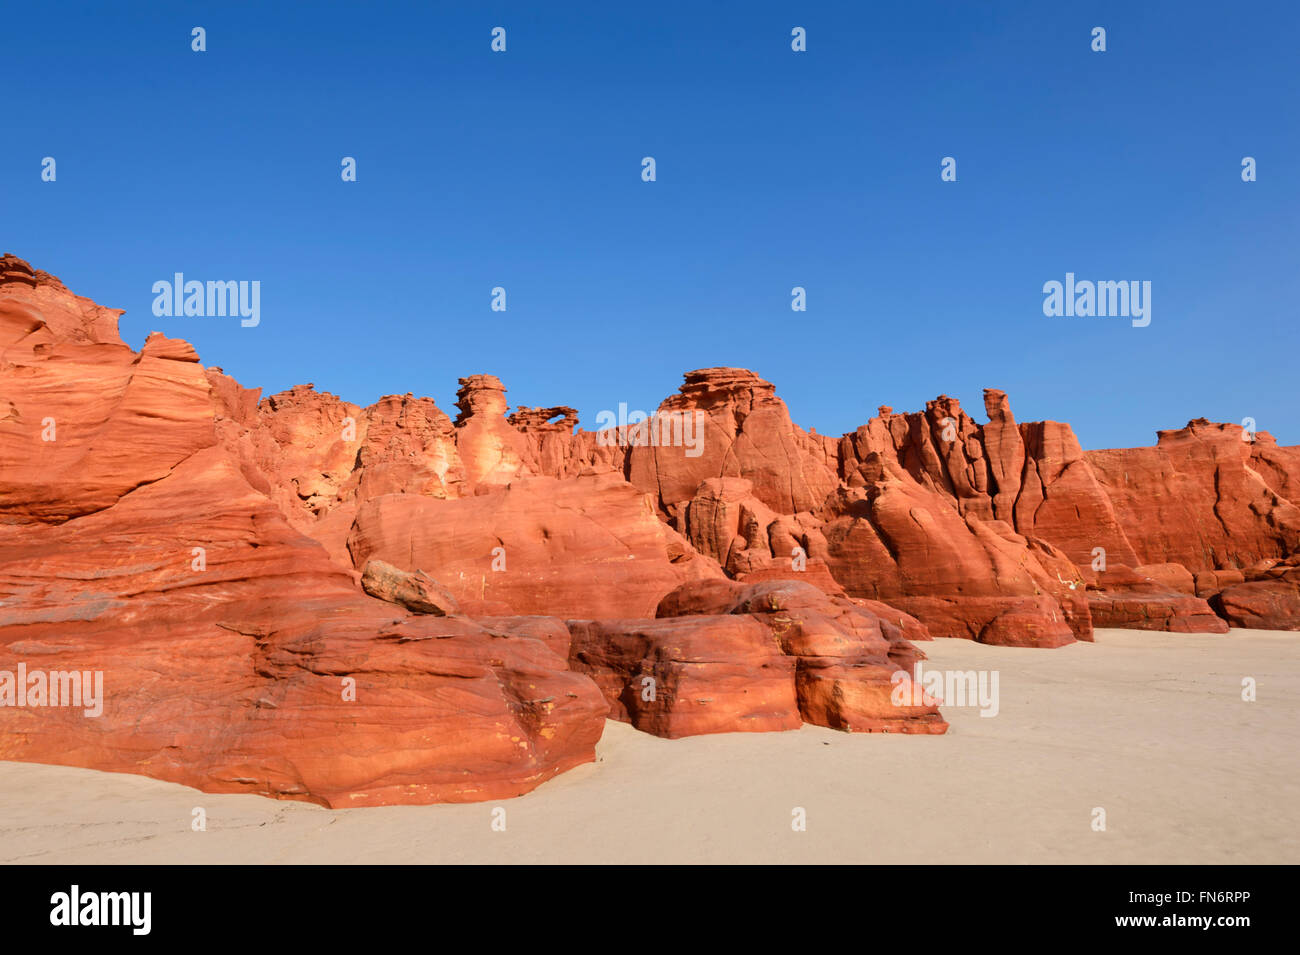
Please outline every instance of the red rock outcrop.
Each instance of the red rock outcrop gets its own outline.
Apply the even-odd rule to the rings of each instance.
[[[922,414],[899,415],[882,406],[880,415],[839,443],[840,479],[849,489],[874,485],[886,473],[948,500],[958,514],[986,521],[990,514],[1024,537],[1057,547],[1089,587],[1089,605],[1104,608],[1106,620],[1183,630],[1201,625],[1207,632],[1220,632],[1220,625],[1195,601],[1171,610],[1171,601],[1147,586],[1134,589],[1125,575],[1108,574],[1105,568],[1160,564],[1181,566],[1187,574],[1231,572],[1263,558],[1290,555],[1297,548],[1297,510],[1288,497],[1300,487],[1300,449],[1279,448],[1267,432],[1245,435],[1240,427],[1195,421],[1179,431],[1161,432],[1156,448],[1083,452],[1069,427],[1052,421],[1017,426],[1004,393],[991,389],[984,392],[989,424],[975,425],[952,399],[941,396]],[[833,548],[857,557],[842,522],[831,534]],[[883,578],[891,592],[916,588],[886,573]],[[1172,588],[1165,569],[1166,591],[1190,596],[1185,575]],[[929,623],[941,629],[945,625],[931,610]],[[1098,595],[1109,590],[1116,594],[1109,603]],[[843,578],[852,593],[861,585]],[[953,581],[942,587],[955,594]]]
[[[681,393],[660,405],[660,414],[704,414],[700,452],[693,456],[679,446],[632,446],[628,456],[628,475],[639,487],[658,489],[660,506],[671,524],[683,530],[693,546],[737,578],[796,572],[810,561],[821,562],[852,597],[882,601],[918,616],[935,633],[1019,644],[1053,646],[1092,635],[1086,598],[1048,570],[1026,539],[992,528],[994,490],[982,452],[979,429],[950,398],[932,402],[924,415],[896,415],[888,411],[840,443],[834,458],[826,450],[833,444],[796,428],[768,382],[736,369],[707,369],[687,374]],[[1081,575],[1059,551],[1053,570],[1068,569],[1070,581]],[[1000,506],[1014,516],[1014,498]],[[1006,408],[1003,427],[1015,427]]]
[[[1051,574],[1025,538],[1017,536],[1004,524],[961,515],[944,497],[911,480],[893,464],[872,456],[878,467],[870,486],[844,489],[826,506],[824,534],[828,544],[830,570],[851,596],[883,601],[918,617],[935,636],[958,636],[996,644],[1052,647],[1092,637],[1087,608],[1074,599],[1069,583],[1077,574],[1060,554],[1056,566],[1072,570],[1064,581]],[[1061,601],[1071,602],[1068,615]]]
[[[458,498],[472,492],[457,446],[454,424],[430,399],[389,395],[364,409],[304,384],[257,402],[257,391],[242,389],[235,381],[209,368],[208,377],[218,401],[218,428],[224,444],[237,456],[248,480],[272,499],[294,527],[320,541],[335,561],[351,567],[345,541],[360,502],[388,493],[409,493],[438,498]]]
[[[1119,565],[1110,565],[1105,574],[1105,589],[1090,589],[1086,594],[1094,626],[1167,631],[1185,633],[1227,633],[1229,628],[1205,600],[1176,589],[1168,583],[1150,578],[1135,569]]]
[[[1017,423],[1003,392],[986,390],[984,425],[943,395],[917,413],[881,413],[840,440],[798,428],[771,383],[742,368],[698,369],[642,426],[586,432],[569,406],[508,410],[504,385],[491,374],[461,378],[455,421],[427,398],[390,395],[364,408],[305,385],[266,398],[215,368],[203,368],[189,343],[153,332],[137,353],[117,336],[118,317],[10,255],[0,259],[0,704],[18,667],[104,674],[103,715],[89,718],[73,707],[0,707],[0,756],[149,774],[218,792],[251,792],[341,806],[499,798],[524,792],[592,756],[607,711],[659,735],[792,728],[805,721],[856,731],[943,732],[933,699],[894,705],[895,676],[923,656],[911,641],[951,635],[1004,645],[1052,647],[1091,637],[1093,625],[1220,633],[1231,625],[1300,630],[1300,448],[1279,448],[1270,435],[1196,419],[1147,448],[1084,452],[1065,423]]]
[[[498,378],[491,375],[475,375],[458,380],[461,386],[457,393],[457,406],[460,412],[456,421],[456,443],[471,485],[501,486],[518,476],[527,475],[523,462],[526,444],[519,432],[506,419],[506,390]]]
[[[600,433],[589,431],[575,431],[578,421],[577,410],[566,406],[544,408],[517,408],[506,420],[524,436],[523,464],[534,474],[560,478],[607,472],[623,473],[626,449],[615,441],[602,441]]]
[[[1114,561],[1138,562],[1070,427],[1053,421],[1017,425],[1004,392],[986,388],[984,397],[989,423],[980,427],[962,410],[956,400],[943,396],[927,404],[926,413],[896,414],[889,410],[840,441],[841,478],[851,487],[874,481],[883,460],[891,462],[925,489],[950,499],[961,515],[1003,521],[1018,533],[1051,542],[1087,575],[1096,547],[1105,547]]]
[[[1063,619],[1077,638],[1090,638],[1089,603],[1106,606],[1097,594],[1115,591],[1113,619],[1143,619],[1148,626],[1218,625],[1190,606],[1175,614],[1148,588],[1132,589],[1105,567],[1179,563],[1193,576],[1292,552],[1294,507],[1279,490],[1300,486],[1300,456],[1261,433],[1236,447],[1217,438],[1218,465],[1205,467],[1212,454],[1171,454],[1158,448],[1084,453],[1069,426],[1054,422],[1016,423],[1004,392],[985,391],[986,425],[975,423],[953,399],[941,395],[921,413],[897,414],[888,409],[838,443],[795,427],[771,384],[742,369],[705,369],[688,373],[680,392],[662,403],[651,423],[598,432],[578,430],[576,411],[565,406],[506,410],[504,387],[492,375],[463,378],[455,425],[427,399],[389,398],[365,410],[299,388],[261,403],[262,427],[240,441],[262,451],[240,454],[267,482],[298,528],[317,537],[342,564],[352,562],[345,545],[361,504],[388,493],[454,500],[497,489],[528,475],[568,478],[621,473],[650,496],[661,516],[698,551],[736,578],[785,573],[819,560],[854,597],[908,601],[938,631],[1051,646],[1064,638],[1057,626]],[[912,488],[931,510],[945,499],[963,523],[976,519],[1027,554],[1014,560],[1029,574],[1003,575],[985,545],[971,549],[971,524],[938,546],[965,554],[937,579],[890,570],[894,557],[865,571],[859,560],[865,547],[883,560],[881,545],[853,540],[881,533],[845,516],[844,488],[865,491],[887,477]],[[1253,542],[1231,553],[1220,548],[1194,561],[1186,541],[1212,525],[1227,539]],[[1237,508],[1234,529],[1221,531],[1215,487],[1244,487],[1253,503]],[[1154,467],[1193,488],[1164,506]],[[902,548],[913,554],[927,554],[926,532],[902,524]],[[1159,533],[1143,526],[1146,501],[1167,509]],[[1147,481],[1140,490],[1114,491],[1115,466],[1128,482]],[[336,439],[347,421],[355,421],[356,449]],[[1160,532],[1183,541],[1177,554],[1159,541]],[[278,460],[295,462],[288,477],[276,477]],[[533,602],[523,610],[568,613]],[[1176,449],[1180,441],[1165,432],[1160,441]],[[1188,432],[1199,441],[1205,429],[1194,423]]]
[[[213,792],[246,792],[346,806],[501,798],[526,792],[557,773],[593,758],[607,706],[592,682],[572,671],[533,625],[416,616],[363,594],[351,573],[332,562],[319,544],[294,529],[268,495],[247,480],[262,478],[216,434],[216,416],[233,407],[248,416],[250,405],[229,383],[210,384],[188,345],[153,334],[139,354],[117,341],[112,314],[77,298],[51,278],[6,258],[0,291],[0,381],[8,412],[0,420],[3,520],[0,532],[0,757],[146,774]],[[16,706],[14,674],[27,672],[101,674],[100,714],[87,716],[85,706]]]
[[[1252,442],[1216,442],[1220,452],[1182,453],[1172,431],[1160,436],[1169,449],[1084,453],[1069,426],[1055,422],[1016,423],[1005,394],[992,388],[984,393],[988,424],[978,425],[945,395],[928,404],[924,413],[898,414],[889,409],[840,441],[833,457],[823,453],[829,442],[795,427],[770,384],[740,369],[706,369],[689,373],[680,393],[661,404],[659,414],[702,414],[697,454],[670,443],[632,445],[628,451],[628,476],[641,487],[654,493],[667,520],[734,577],[787,572],[793,560],[825,560],[836,582],[856,597],[884,600],[919,615],[934,632],[1047,647],[1067,641],[1061,622],[1078,638],[1090,639],[1092,605],[1109,621],[1219,633],[1221,626],[1187,588],[1187,575],[1293,551],[1294,507],[1262,477],[1287,490],[1300,485],[1299,456],[1260,432]],[[1179,494],[1161,532],[1183,541],[1178,552],[1157,543],[1159,534],[1143,525],[1142,501],[1163,501],[1154,477],[1136,498],[1113,494],[1109,458],[1138,454],[1133,466],[1152,470],[1149,451],[1169,461],[1157,474],[1176,473],[1196,491]],[[1221,528],[1216,488],[1235,487],[1236,525],[1223,536],[1253,543],[1237,552],[1211,551],[1194,560],[1187,545],[1203,525]],[[1143,564],[1185,564],[1177,587],[1135,586],[1125,574],[1107,574],[1106,568]],[[932,528],[912,519],[913,511],[938,521]],[[762,432],[752,422],[761,408]],[[1204,444],[1199,425],[1189,429]],[[1193,599],[1173,602],[1171,593]]]
[[[9,523],[58,523],[105,509],[134,489],[161,479],[185,457],[214,441],[214,415],[204,374],[190,345],[153,333],[138,354],[125,346],[116,332],[117,312],[101,308],[67,290],[54,278],[6,255],[0,274],[0,356],[5,385],[0,392],[0,520]]]
[[[708,733],[787,730],[806,722],[857,732],[943,733],[947,728],[933,700],[896,696],[897,683],[911,684],[906,669],[917,659],[894,626],[844,598],[833,598],[805,582],[776,580],[744,585],[714,579],[686,584],[662,600],[657,619],[570,621],[572,668],[589,675],[604,692],[614,716],[650,733],[671,738]]]
[[[661,422],[658,443],[632,443],[627,452],[627,479],[654,497],[664,514],[676,519],[706,478],[742,477],[750,482],[754,498],[779,515],[815,510],[836,485],[836,476],[825,463],[820,441],[793,425],[784,402],[776,396],[773,385],[747,370],[732,368],[710,368],[687,373],[679,392],[662,402],[656,412]]]
[[[101,671],[104,675],[104,715],[91,719],[72,709],[8,709],[0,757],[142,773],[216,792],[250,792],[342,806],[497,798],[527,791],[556,773],[592,758],[604,708],[585,681],[566,671],[562,660],[535,638],[497,638],[468,621],[428,623],[358,594],[349,576],[333,568],[317,545],[293,531],[214,448],[183,461],[170,475],[103,511],[39,531],[0,528],[0,580],[5,608],[0,636],[0,669]]]
[[[1300,508],[1282,495],[1278,488],[1295,489],[1294,455],[1278,454],[1272,436],[1260,431],[1248,442],[1241,426],[1196,419],[1181,429],[1159,432],[1156,447],[1088,452],[1087,460],[1112,503],[1126,535],[1142,563],[1178,562],[1193,572],[1247,567],[1261,559],[1286,557],[1300,548]]]

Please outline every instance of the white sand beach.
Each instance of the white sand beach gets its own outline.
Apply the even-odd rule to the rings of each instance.
[[[20,763],[0,763],[0,861],[7,863],[559,863],[822,862],[905,864],[1001,863],[1300,863],[1300,633],[1234,630],[1226,637],[1099,629],[1096,643],[1041,650],[990,647],[959,640],[926,642],[927,669],[997,670],[1001,711],[987,719],[974,707],[943,707],[952,729],[944,736],[852,735],[814,727],[778,734],[732,734],[663,741],[610,721],[594,762],[557,778],[529,795],[500,803],[337,810],[252,796],[212,795],[138,776]],[[206,810],[207,832],[191,831],[193,808]],[[1244,677],[1257,681],[1257,701],[1242,701]],[[792,830],[792,810],[806,810],[807,831]],[[490,826],[496,806],[506,808],[506,831]],[[1106,810],[1106,831],[1093,831],[1094,808]]]

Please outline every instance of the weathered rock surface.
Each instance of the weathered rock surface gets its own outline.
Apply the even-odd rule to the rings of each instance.
[[[743,369],[717,368],[689,372],[680,391],[660,404],[656,424],[599,433],[577,429],[577,414],[568,406],[506,410],[504,385],[488,374],[463,379],[454,424],[427,399],[387,398],[365,410],[301,388],[263,401],[235,443],[248,472],[257,472],[295,526],[320,540],[339,563],[355,562],[346,545],[363,505],[389,493],[452,501],[485,495],[527,478],[624,477],[648,495],[657,514],[704,558],[738,580],[823,567],[853,597],[908,604],[935,632],[1045,647],[1067,642],[1061,623],[1078,639],[1091,638],[1090,603],[1115,610],[1107,619],[1142,619],[1146,626],[1218,626],[1190,605],[1177,613],[1151,592],[1108,583],[1105,566],[1151,567],[1167,591],[1191,597],[1183,574],[1229,574],[1262,559],[1294,553],[1299,523],[1288,495],[1300,487],[1300,449],[1279,448],[1264,431],[1244,441],[1240,428],[1195,422],[1177,432],[1162,432],[1156,448],[1084,453],[1068,425],[1054,422],[1017,423],[1004,392],[985,391],[986,425],[977,424],[954,399],[942,395],[919,413],[900,414],[883,407],[879,416],[838,441],[797,428],[770,383]],[[892,515],[903,498],[939,523],[924,527]],[[534,601],[520,609],[571,616],[575,607]],[[233,413],[217,416],[222,434],[232,431]],[[354,441],[339,443],[347,421],[354,422]],[[1122,593],[1109,603],[1096,596],[1112,588]],[[461,561],[456,572],[473,576],[472,561]],[[511,606],[484,590],[478,599]],[[940,514],[940,506],[955,512],[959,524]],[[932,560],[931,537],[944,557]]]
[[[941,496],[885,466],[869,487],[843,490],[827,507],[826,516],[837,513],[825,526],[831,571],[851,596],[883,601],[919,618],[934,636],[958,636],[995,644],[1052,647],[1083,639],[1091,639],[1091,626],[1086,609],[1074,601],[1069,615],[1061,601],[1068,601],[1069,585],[1048,572],[1028,541],[995,522],[981,520],[969,514],[965,519]]]
[[[1052,617],[1065,616],[1076,637],[1087,639],[1089,606],[1108,608],[1108,620],[1143,621],[1142,626],[1220,632],[1220,625],[1195,601],[1178,606],[1149,588],[1132,589],[1105,572],[1106,566],[1151,566],[1167,593],[1195,596],[1187,576],[1212,571],[1221,574],[1296,552],[1297,510],[1287,496],[1300,488],[1300,449],[1278,447],[1265,431],[1247,435],[1238,427],[1194,421],[1185,429],[1161,433],[1157,448],[1084,453],[1068,426],[1054,422],[1016,424],[1004,393],[990,388],[984,393],[988,425],[977,425],[952,398],[941,396],[922,413],[896,414],[890,408],[838,443],[838,490],[809,516],[822,522],[809,533],[804,515],[763,512],[736,482],[748,473],[703,483],[686,512],[698,511],[699,525],[688,521],[691,539],[710,551],[734,575],[761,564],[761,543],[754,527],[783,518],[808,539],[808,552],[825,545],[832,574],[854,596],[874,596],[919,614],[935,632],[1047,645],[1061,642]],[[1031,552],[1009,576],[1004,561],[975,551],[955,523],[937,510],[940,499],[974,530],[973,518],[1013,544],[1018,536]],[[900,497],[913,501],[919,521],[890,519]],[[990,624],[1004,612],[1005,598],[1013,598],[1012,628]],[[1021,598],[1046,594],[1060,606],[1028,607]],[[1121,592],[1109,603],[1096,595],[1111,588]],[[931,533],[924,520],[937,519],[944,530]],[[769,539],[773,559],[782,556]]]
[[[1133,570],[1137,575],[1148,578],[1170,592],[1193,596],[1197,594],[1195,576],[1183,565],[1173,562],[1137,566]]]
[[[716,579],[687,583],[663,599],[657,619],[570,621],[572,668],[590,676],[605,693],[613,716],[649,733],[671,738],[708,733],[794,729],[805,722],[856,732],[943,733],[947,727],[932,699],[894,694],[899,681],[910,688],[908,669],[917,657],[895,627],[844,598],[832,598],[806,582],[775,580],[746,585]]]
[[[675,517],[694,497],[702,481],[709,478],[742,477],[750,482],[754,498],[779,515],[814,510],[836,485],[835,473],[826,465],[819,441],[792,424],[785,403],[775,395],[774,386],[746,369],[716,368],[688,372],[679,393],[666,399],[656,412],[665,422],[682,424],[684,440],[673,444],[677,432],[664,425],[659,430],[671,436],[654,446],[639,443],[627,449],[627,478],[639,488],[657,497],[657,504],[666,515]]]
[[[894,704],[895,677],[923,656],[911,641],[951,635],[1010,646],[1053,647],[1090,638],[1095,625],[1219,633],[1231,625],[1300,630],[1300,448],[1280,448],[1270,435],[1197,419],[1144,448],[1084,452],[1067,424],[1015,421],[1005,393],[986,390],[984,425],[943,395],[913,414],[888,409],[838,440],[796,426],[772,384],[741,368],[698,369],[658,408],[654,429],[583,431],[569,406],[508,409],[503,382],[484,373],[461,379],[454,421],[429,398],[389,395],[365,408],[305,385],[267,397],[200,361],[189,343],[154,332],[136,352],[116,332],[120,311],[102,308],[13,256],[0,258],[0,703],[6,670],[74,670],[104,673],[103,715],[87,718],[78,707],[0,707],[0,756],[147,774],[217,792],[251,792],[341,806],[507,798],[591,758],[607,712],[660,735],[792,728],[806,721],[853,731],[943,732],[933,699]]]
[[[645,495],[613,473],[568,479],[536,478],[518,480],[486,494],[448,501],[411,494],[389,494],[369,500],[358,511],[348,544],[357,565],[376,558],[406,569],[423,568],[444,586],[472,613],[475,602],[488,601],[508,606],[515,613],[578,617],[613,617],[650,616],[662,596],[685,581],[701,576],[723,576],[715,564],[700,558],[685,540],[657,518]]]
[[[1160,432],[1156,447],[1089,452],[1086,458],[1112,503],[1127,537],[1143,563],[1177,562],[1192,571],[1247,567],[1261,559],[1289,556],[1300,546],[1300,509],[1280,493],[1279,487],[1294,488],[1295,473],[1286,456],[1277,453],[1272,436],[1260,431],[1248,442],[1240,425],[1215,424],[1197,418],[1182,429]]]
[[[544,642],[528,637],[499,638],[469,622],[407,615],[361,594],[315,543],[293,531],[263,497],[241,482],[237,469],[214,447],[192,456],[163,478],[99,513],[42,529],[0,527],[0,668],[103,671],[104,715],[91,719],[72,709],[4,709],[0,756],[142,773],[216,792],[245,792],[304,799],[335,807],[495,798],[527,791],[556,773],[592,758],[604,707],[588,681],[570,673]]]
[[[1229,628],[1205,600],[1174,588],[1167,583],[1145,576],[1138,570],[1113,564],[1105,571],[1106,590],[1088,590],[1087,600],[1095,626],[1167,631],[1185,633],[1227,633]]]
[[[1210,605],[1233,626],[1241,627],[1284,630],[1300,630],[1300,554],[1281,561],[1266,561],[1248,571],[1241,582],[1230,583],[1209,596]]]
[[[249,792],[339,807],[501,798],[527,792],[555,774],[593,758],[607,705],[589,679],[569,671],[553,632],[541,638],[535,624],[414,616],[363,594],[352,574],[285,519],[261,473],[220,438],[214,423],[223,413],[253,414],[251,403],[228,378],[206,376],[187,345],[153,334],[139,354],[119,342],[113,314],[72,295],[53,279],[6,257],[0,283],[0,390],[7,413],[0,415],[0,502],[0,671],[102,673],[102,713],[87,717],[84,706],[0,706],[0,757],[146,774],[213,792]]]
[[[366,563],[361,579],[362,588],[370,595],[389,602],[398,604],[415,613],[442,616],[457,613],[459,608],[455,599],[447,589],[421,570],[408,572],[379,560],[371,560]]]

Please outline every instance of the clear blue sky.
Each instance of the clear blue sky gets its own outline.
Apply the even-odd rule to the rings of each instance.
[[[458,376],[497,373],[515,405],[573,404],[589,428],[602,408],[654,408],[690,368],[745,365],[774,382],[799,424],[836,435],[866,421],[880,403],[909,411],[946,392],[982,421],[981,388],[1006,389],[1018,418],[1071,421],[1085,447],[1137,446],[1197,415],[1236,422],[1249,415],[1285,443],[1299,443],[1300,3],[673,3],[7,4],[0,77],[6,100],[0,147],[0,245],[105,305],[126,308],[121,330],[134,347],[154,328],[194,342],[204,361],[270,393],[307,381],[364,405],[387,393],[429,394],[451,414]],[[1122,319],[1044,317],[1042,287],[1072,270],[1081,278],[1152,281],[1152,325],[1138,330]],[[189,278],[261,281],[261,326],[241,329],[237,319],[153,317],[151,285],[181,270]],[[958,182],[940,182],[941,157],[957,158]],[[791,27],[808,29],[808,52],[790,51]],[[358,159],[358,182],[340,181],[341,157]],[[794,285],[808,289],[808,312],[789,310]],[[490,52],[492,27],[507,28],[507,53]],[[1258,159],[1258,182],[1241,182],[1241,158]],[[507,288],[508,312],[490,311],[492,287]],[[191,52],[191,27],[207,29],[207,53]],[[1091,52],[1090,30],[1106,27],[1108,52]],[[56,157],[57,182],[40,181],[43,156]],[[644,155],[656,157],[658,181],[641,182]]]

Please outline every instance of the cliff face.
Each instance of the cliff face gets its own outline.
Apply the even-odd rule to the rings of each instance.
[[[937,635],[1040,648],[1091,638],[1093,624],[1223,633],[1229,624],[1300,630],[1300,451],[1235,426],[1193,421],[1147,448],[1084,452],[1065,423],[1017,423],[1003,392],[987,390],[983,425],[943,395],[915,414],[881,413],[839,440],[798,428],[771,383],[742,368],[693,370],[647,423],[588,432],[568,406],[508,409],[505,386],[490,374],[461,378],[455,419],[426,398],[392,395],[364,408],[304,385],[267,398],[200,360],[190,344],[155,333],[135,352],[117,336],[118,317],[11,255],[0,260],[0,720],[0,757],[138,772],[222,792],[247,791],[338,806],[499,798],[524,792],[592,755],[607,714],[661,735],[788,728],[802,721],[865,731],[943,732],[933,699],[890,704],[891,677],[923,655],[909,642]],[[53,683],[18,706],[14,673],[100,673],[105,685],[102,716],[48,704]],[[435,587],[438,599],[415,609],[390,596]],[[367,566],[384,587],[359,585]]]
[[[0,280],[0,698],[0,757],[142,773],[219,792],[254,792],[339,806],[497,798],[526,792],[554,774],[592,758],[608,705],[591,681],[569,670],[564,656],[527,633],[527,621],[504,619],[487,628],[470,620],[414,616],[362,593],[352,572],[286,518],[304,524],[299,504],[329,497],[347,454],[321,437],[327,422],[347,407],[284,401],[276,432],[264,427],[252,397],[229,379],[200,367],[189,345],[154,334],[138,354],[120,343],[113,314],[71,294],[53,279],[7,256]],[[78,704],[98,679],[100,714],[85,715],[94,706],[58,705],[76,673]],[[421,464],[391,481],[404,485],[436,468]],[[277,485],[256,462],[276,462],[270,473],[293,477]],[[326,464],[317,473],[302,469],[306,459]],[[418,419],[431,437],[440,422]],[[292,479],[322,473],[317,485]]]
[[[1266,431],[1249,435],[1237,424],[1215,424],[1199,418],[1181,429],[1160,432],[1156,447],[1088,452],[1086,457],[1141,563],[1178,562],[1194,572],[1222,568],[1247,568],[1262,560],[1285,557],[1300,550],[1300,510],[1288,496],[1300,491],[1300,448],[1280,448]]]
[[[776,591],[704,615],[668,616],[654,630],[661,647],[629,669],[599,670],[583,662],[625,640],[622,620],[652,618],[668,593],[733,582],[663,518],[658,499],[626,481],[627,447],[576,427],[571,408],[520,409],[507,419],[504,386],[490,375],[462,378],[455,421],[428,399],[391,395],[364,409],[304,385],[267,398],[200,360],[190,344],[153,333],[137,353],[120,341],[116,311],[102,308],[11,255],[0,260],[0,722],[0,757],[141,773],[217,792],[248,792],[342,806],[496,799],[526,792],[558,773],[591,759],[607,715],[665,734],[764,730],[802,720],[867,731],[943,732],[933,699],[890,708],[891,675],[920,656],[904,635],[904,613],[812,589],[803,630],[792,630]],[[777,675],[781,715],[757,721],[747,687]],[[664,690],[629,711],[607,696],[619,678],[629,694],[652,673]],[[743,632],[729,662],[700,669],[693,657]],[[693,700],[729,698],[706,721],[690,718]],[[411,602],[420,587],[436,590],[436,600]],[[906,633],[923,639],[925,629],[909,616]],[[772,640],[785,639],[789,648],[772,656]]]
[[[886,601],[917,616],[941,633],[995,642],[1049,646],[1091,636],[1091,623],[1177,630],[1223,630],[1209,604],[1228,586],[1257,581],[1275,563],[1300,551],[1300,513],[1289,497],[1300,489],[1300,448],[1280,448],[1269,434],[1199,420],[1160,435],[1156,447],[1084,453],[1069,426],[1058,422],[1017,423],[1004,392],[985,390],[986,424],[977,423],[951,397],[939,396],[923,412],[897,413],[888,408],[849,435],[834,439],[798,428],[771,383],[744,369],[714,368],[688,372],[679,391],[662,402],[651,423],[597,432],[578,429],[577,413],[569,407],[508,409],[501,381],[483,374],[463,379],[454,423],[426,399],[389,397],[364,410],[302,387],[263,401],[239,440],[261,450],[248,460],[297,527],[321,541],[340,564],[416,555],[462,598],[534,613],[646,616],[657,589],[719,572],[738,578],[813,570],[854,597]],[[555,587],[566,566],[610,567],[620,546],[591,530],[612,525],[652,529],[618,504],[625,483],[642,492],[664,526],[650,533],[637,559],[657,564],[640,589],[625,580],[610,590],[569,575],[566,597]],[[520,578],[492,572],[492,542],[520,558]],[[452,503],[506,490],[503,506]],[[1286,608],[1268,616],[1274,626],[1300,626]],[[451,527],[477,527],[481,540],[448,536]],[[1274,582],[1271,601],[1289,609],[1293,599]],[[345,420],[355,421],[355,441],[341,441]],[[394,493],[431,500],[378,502]]]

